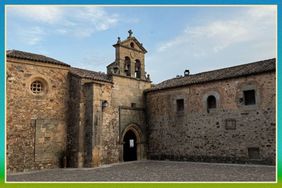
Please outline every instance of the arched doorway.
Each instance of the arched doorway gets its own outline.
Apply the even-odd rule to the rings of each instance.
[[[125,134],[123,140],[123,161],[132,161],[137,160],[137,138],[135,134],[132,130],[128,130]]]

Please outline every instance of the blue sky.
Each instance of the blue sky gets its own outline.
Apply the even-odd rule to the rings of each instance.
[[[148,52],[145,59],[146,70],[151,76],[152,81],[156,83],[183,74],[185,69],[189,69],[191,74],[276,57],[276,6],[259,6],[205,7],[201,6],[193,7],[150,7],[76,6],[29,6],[6,6],[6,16],[7,22],[6,35],[7,39],[6,48],[20,50],[47,55],[76,67],[85,68],[90,70],[106,72],[106,66],[114,61],[115,57],[113,45],[119,36],[123,39],[127,38],[129,28],[133,30],[133,35],[142,43]]]

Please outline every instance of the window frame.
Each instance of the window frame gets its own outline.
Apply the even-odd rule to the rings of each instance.
[[[261,149],[258,147],[249,147],[247,148],[248,152],[248,159],[251,160],[255,161],[256,160],[260,160],[261,158]],[[257,155],[257,157],[253,157],[255,156]]]
[[[238,87],[238,88],[236,96],[236,101],[238,108],[240,108],[246,110],[255,110],[260,106],[261,102],[260,85],[255,81],[248,81],[241,83]],[[244,105],[246,104],[245,103],[244,91],[248,91],[249,90],[254,90],[255,94],[255,104]]]
[[[179,113],[183,113],[185,109],[185,103],[184,98],[180,98],[176,99],[176,112]]]
[[[49,89],[50,84],[48,80],[44,79],[41,75],[37,75],[29,79],[26,83],[26,88],[30,94],[34,96],[35,97],[42,97],[44,96],[49,92],[50,88]],[[32,89],[32,84],[34,84],[36,82],[42,83],[41,84],[42,89],[41,92],[33,92]]]
[[[207,111],[212,110],[217,108],[217,100],[215,96],[213,95],[209,95],[207,98],[206,102],[207,104]],[[213,103],[211,107],[210,105],[210,101],[211,97],[214,101],[213,100],[214,104]]]
[[[212,112],[215,112],[220,108],[221,104],[221,95],[219,91],[218,92],[217,88],[213,88],[209,90],[203,94],[202,99],[202,110],[204,113],[208,113],[208,114]],[[211,95],[212,96],[215,98],[216,104],[215,108],[208,108],[208,99]]]
[[[37,79],[33,81],[30,85],[30,89],[33,94],[38,95],[42,94],[44,91],[44,83],[40,80]]]
[[[236,119],[232,118],[229,118],[224,120],[225,124],[225,130],[236,130],[237,128],[237,123]]]
[[[256,105],[256,90],[254,89],[246,89],[248,90],[243,90],[243,100],[245,101],[243,101],[245,106],[249,106]],[[249,99],[251,98],[250,95],[253,95],[252,98],[253,96],[253,99]],[[248,102],[247,100],[248,98]]]

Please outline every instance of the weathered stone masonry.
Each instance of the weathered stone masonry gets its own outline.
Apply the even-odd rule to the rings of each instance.
[[[275,138],[276,131],[275,110],[275,90],[275,71],[266,71],[265,72],[217,81],[210,81],[173,88],[163,88],[159,90],[149,90],[146,96],[146,101],[149,130],[149,137],[148,156],[152,159],[164,159],[221,162],[255,162],[271,164],[275,164],[275,151],[276,147]],[[244,90],[254,89],[256,93],[256,105],[245,105],[242,100]],[[216,107],[207,111],[207,97],[210,95],[216,96]],[[184,99],[184,109],[178,113],[176,101],[179,99]],[[252,156],[252,151],[258,152],[257,156]],[[191,74],[190,79],[194,79]],[[189,79],[189,77],[179,79]],[[248,71],[245,66],[246,72]]]
[[[129,37],[125,40],[117,42],[114,46],[117,52],[116,60],[108,66],[108,74],[101,73],[72,67],[60,61],[41,55],[14,50],[7,51],[7,169],[9,173],[37,169],[61,167],[92,167],[124,161],[123,151],[125,143],[124,137],[128,131],[133,131],[135,135],[136,159],[146,159],[146,131],[147,127],[145,119],[144,97],[143,91],[151,87],[151,83],[145,75],[144,56],[147,50],[133,37]],[[118,72],[112,71],[118,68]]]
[[[137,158],[138,160],[147,158],[146,154],[147,142],[146,136],[147,126],[145,115],[144,97],[143,92],[146,89],[150,88],[151,83],[145,80],[128,79],[124,77],[118,76],[113,76],[113,80],[115,84],[113,89],[112,98],[112,102],[114,106],[118,107],[119,113],[119,130],[120,156],[120,161],[122,161],[123,155],[123,140],[125,133],[129,130],[133,130],[138,134],[137,151]]]
[[[68,81],[67,77],[69,66],[61,65],[38,63],[32,61],[9,58],[6,68],[7,68],[7,125],[7,166],[10,171],[22,171],[26,169],[30,169],[53,168],[61,165],[60,161],[64,153],[66,145],[67,108],[68,98]],[[39,78],[45,83],[45,91],[46,95],[35,95],[30,90],[30,84]]]
[[[250,162],[270,164],[275,164],[276,146],[275,140],[276,126],[275,113],[276,115],[275,59],[267,60],[193,75],[189,75],[189,71],[185,71],[185,76],[167,80],[152,87],[149,75],[145,71],[145,55],[147,51],[139,41],[129,31],[129,36],[122,42],[119,37],[117,43],[113,45],[116,51],[115,61],[107,66],[107,74],[73,67],[57,60],[42,55],[14,50],[8,50],[6,64],[7,76],[6,80],[7,114],[6,130],[7,134],[7,169],[9,173],[48,168],[69,167],[94,167],[107,164],[132,160],[153,159],[160,159],[227,162]]]

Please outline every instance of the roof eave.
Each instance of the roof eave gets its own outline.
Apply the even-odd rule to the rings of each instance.
[[[216,79],[204,81],[191,83],[178,85],[174,86],[170,86],[161,88],[155,88],[157,89],[151,88],[143,91],[146,93],[155,92],[163,90],[166,90],[178,88],[185,87],[193,85],[202,84],[206,83],[219,81],[231,79],[242,77],[245,77],[255,75],[263,74],[265,73],[276,72],[276,69],[271,69],[273,70],[269,70],[261,72],[247,74],[243,75],[227,77],[227,78]]]

